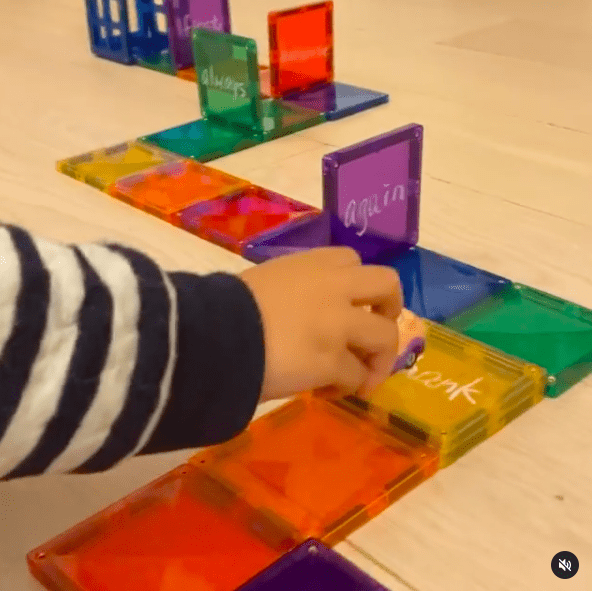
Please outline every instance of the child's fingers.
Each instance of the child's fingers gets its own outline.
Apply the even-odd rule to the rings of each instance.
[[[393,354],[395,353],[398,345],[399,331],[397,323],[380,315],[372,313],[360,307],[352,308],[347,318],[347,332],[346,336],[348,346],[361,351],[367,356],[387,351]]]
[[[355,393],[368,377],[368,369],[362,361],[351,351],[345,351],[336,367],[336,374],[332,384],[348,394]]]
[[[348,296],[354,305],[371,305],[375,312],[393,320],[399,316],[403,305],[403,299],[399,277],[396,271],[392,268],[380,266],[361,266],[350,271],[350,280],[346,289]]]

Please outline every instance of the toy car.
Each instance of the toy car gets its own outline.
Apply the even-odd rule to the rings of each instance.
[[[406,309],[403,309],[398,319],[399,331],[399,341],[398,356],[393,368],[392,373],[411,368],[416,363],[417,359],[425,349],[426,337],[426,330],[425,325],[422,319]]]

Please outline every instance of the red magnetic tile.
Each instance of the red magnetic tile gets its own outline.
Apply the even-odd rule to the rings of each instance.
[[[196,202],[213,199],[247,185],[248,182],[193,161],[185,160],[170,163],[150,169],[139,174],[123,178],[109,188],[109,194],[174,224],[179,226],[178,213]]]
[[[292,92],[303,91],[317,85],[333,82],[333,2],[322,2],[291,9],[269,13],[268,18],[270,53],[271,91],[273,97],[280,97]]]
[[[290,532],[246,504],[228,489],[192,465],[180,467],[30,553],[28,559],[33,574],[50,589],[59,591],[177,591],[182,588],[197,591],[232,591],[271,564],[281,555],[295,546],[299,540]]]
[[[207,240],[241,254],[247,242],[270,230],[308,216],[312,217],[321,213],[316,208],[262,188],[252,185],[238,191],[220,198],[206,202],[198,203],[184,210],[179,216],[181,225],[186,229]]]
[[[437,466],[437,454],[429,448],[418,443],[414,447],[378,428],[375,424],[340,407],[340,401],[328,401],[313,397],[302,397],[252,423],[248,431],[228,444],[209,449],[189,460],[237,489],[238,494],[253,506],[265,507],[295,528],[304,537],[316,537],[333,545],[383,510],[396,499],[433,473]]]

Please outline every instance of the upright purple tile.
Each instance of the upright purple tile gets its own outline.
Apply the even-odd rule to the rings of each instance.
[[[421,167],[423,127],[417,123],[406,126],[329,154],[323,157],[323,192],[324,208],[331,216],[331,242],[335,245],[347,245],[357,250],[366,262],[376,262],[384,257],[416,244],[418,240]]]
[[[283,556],[261,573],[244,585],[240,587],[237,591],[387,591],[387,589],[342,556],[315,540],[310,539]]]
[[[169,25],[169,41],[171,55],[177,70],[189,68],[193,65],[193,52],[191,34],[193,28],[205,28],[216,31],[231,33],[231,27],[228,0],[167,0],[167,14]]]

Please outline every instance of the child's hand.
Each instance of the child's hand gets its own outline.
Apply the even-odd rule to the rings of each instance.
[[[246,270],[240,275],[252,292],[259,306],[264,325],[266,366],[261,401],[284,397],[299,392],[332,385],[349,393],[375,387],[389,376],[396,358],[399,336],[396,320],[402,309],[402,298],[399,277],[392,268],[379,266],[362,266],[358,255],[350,248],[330,247],[278,258]],[[372,314],[362,306],[372,306]]]

